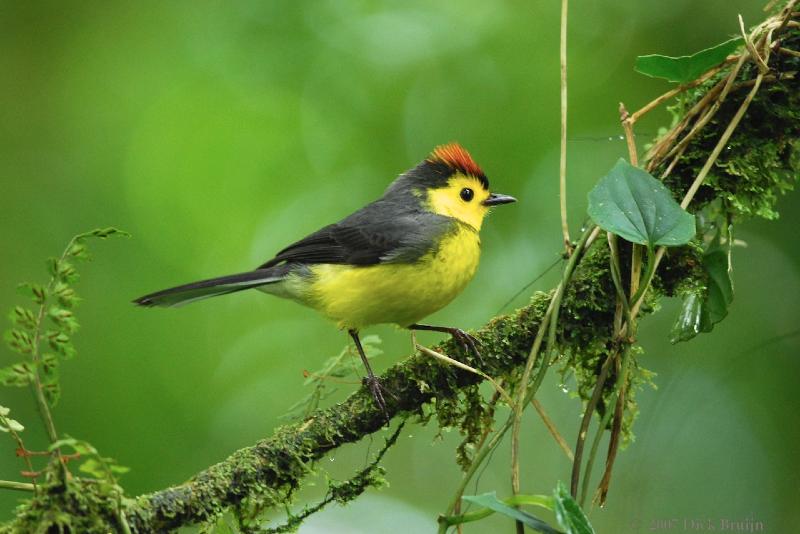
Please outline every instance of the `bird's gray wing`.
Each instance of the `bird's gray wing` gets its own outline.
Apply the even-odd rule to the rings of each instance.
[[[455,224],[453,219],[417,209],[410,209],[402,205],[381,199],[368,205],[339,222],[326,226],[280,251],[275,257],[258,268],[267,268],[283,262],[290,263],[317,264],[322,263],[360,265],[371,265],[381,263],[409,263],[415,261],[436,246],[443,235],[447,233]]]

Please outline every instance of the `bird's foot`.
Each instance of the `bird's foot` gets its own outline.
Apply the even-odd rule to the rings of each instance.
[[[458,328],[452,328],[448,330],[455,341],[461,346],[463,350],[472,353],[483,366],[484,363],[477,346],[481,344],[479,340],[465,331]]]
[[[381,385],[379,378],[373,375],[371,375],[363,378],[363,382],[368,388],[375,403],[382,412],[388,424],[390,418],[386,407],[386,403],[384,397],[384,392],[388,393],[391,396],[396,399],[396,396],[392,394],[392,392]]]

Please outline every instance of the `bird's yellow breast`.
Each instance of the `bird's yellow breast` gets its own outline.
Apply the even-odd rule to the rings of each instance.
[[[371,324],[390,323],[407,326],[416,322],[445,306],[459,294],[475,274],[480,258],[480,239],[475,229],[463,224],[457,224],[457,228],[445,236],[432,251],[412,264],[388,263],[366,266],[358,266],[326,264],[313,266],[311,270],[310,284],[306,290],[304,302],[339,323],[340,327],[357,329]]]

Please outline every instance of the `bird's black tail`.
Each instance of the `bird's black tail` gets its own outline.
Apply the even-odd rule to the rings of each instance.
[[[155,292],[136,299],[132,302],[141,306],[152,307],[156,306],[165,307],[175,307],[206,298],[235,292],[282,281],[288,273],[287,266],[282,265],[274,267],[219,277],[195,282]]]

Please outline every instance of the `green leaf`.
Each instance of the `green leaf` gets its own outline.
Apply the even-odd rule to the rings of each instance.
[[[46,291],[44,287],[38,284],[30,283],[22,283],[18,285],[18,292],[24,296],[32,298],[36,304],[41,304],[44,302],[46,295]]]
[[[0,405],[0,432],[6,433],[10,431],[15,432],[21,432],[24,430],[24,426],[17,421],[8,417],[10,413],[10,409],[4,406]]]
[[[0,432],[6,433],[10,431],[17,432],[21,432],[24,430],[24,426],[17,421],[13,419],[5,417],[1,417],[0,420]]]
[[[711,332],[716,324],[720,322],[727,316],[729,307],[733,299],[733,283],[728,269],[729,263],[728,251],[714,247],[703,256],[703,267],[707,275],[707,286],[688,293],[684,296],[683,303],[677,319],[670,333],[670,340],[673,344],[694,338],[697,334]]]
[[[54,442],[48,447],[48,451],[52,452],[57,449],[67,447],[69,447],[78,452],[82,454],[80,450],[79,452],[76,447],[80,442],[74,438],[70,437],[66,437],[58,440]]]
[[[706,314],[704,318],[707,333],[713,329],[713,325],[721,321],[727,316],[729,307],[733,299],[733,285],[728,268],[728,254],[723,250],[718,249],[707,253],[704,257],[703,265],[709,277],[708,286],[708,294],[705,308]]]
[[[707,294],[703,287],[685,294],[681,309],[675,322],[670,332],[670,342],[673,344],[683,341],[688,341],[703,331],[703,304]]]
[[[559,525],[565,529],[566,534],[594,534],[594,530],[583,511],[567,490],[563,483],[559,481],[554,493],[554,509]]]
[[[57,298],[60,305],[65,308],[71,308],[75,306],[80,299],[74,289],[64,282],[57,282],[53,289],[53,295]]]
[[[65,332],[69,334],[75,333],[78,329],[79,325],[72,311],[55,306],[51,306],[48,311],[48,315],[55,324],[64,329]]]
[[[495,492],[474,496],[463,496],[462,500],[479,505],[512,518],[539,532],[547,534],[560,534],[560,532],[532,514],[519,510],[508,505],[498,499]]]
[[[13,325],[21,327],[25,329],[32,330],[36,329],[36,315],[30,310],[20,306],[16,306],[10,311],[9,318]]]
[[[32,339],[29,333],[23,330],[17,329],[12,329],[5,332],[4,337],[9,347],[14,351],[20,354],[26,354],[32,352],[33,344]]]
[[[131,237],[129,233],[114,227],[107,227],[105,228],[100,228],[89,231],[79,235],[75,237],[76,241],[82,240],[88,237],[95,237],[103,239],[113,236],[126,237]]]
[[[46,260],[46,264],[48,272],[52,277],[56,277],[58,273],[59,259],[54,257],[51,257]]]
[[[50,405],[52,407],[56,406],[60,398],[61,391],[60,386],[57,381],[53,381],[48,383],[42,383],[42,389],[45,395],[46,400]]]
[[[695,234],[695,221],[693,216],[681,208],[664,185],[648,173],[620,159],[607,175],[603,177],[589,194],[588,214],[602,229],[618,235],[631,242],[646,245],[651,248],[658,246],[676,246],[688,243]]]
[[[675,57],[666,56],[657,54],[640,56],[636,58],[635,70],[648,76],[667,79],[672,82],[687,83],[696,79],[708,70],[722,62],[742,44],[742,37],[737,37],[691,55]]]
[[[106,471],[100,462],[93,458],[89,458],[84,462],[80,465],[79,470],[92,476],[95,478],[102,479],[106,477]]]
[[[31,371],[27,363],[18,363],[0,369],[0,382],[3,386],[18,387],[25,387],[31,382],[32,376]]]
[[[87,248],[85,244],[79,242],[75,242],[68,248],[67,255],[71,256],[78,259],[87,259],[88,255]]]
[[[108,467],[111,472],[115,474],[124,474],[130,472],[130,468],[126,466],[117,465],[116,463],[110,463],[114,461],[106,457],[106,460],[110,462]]]

